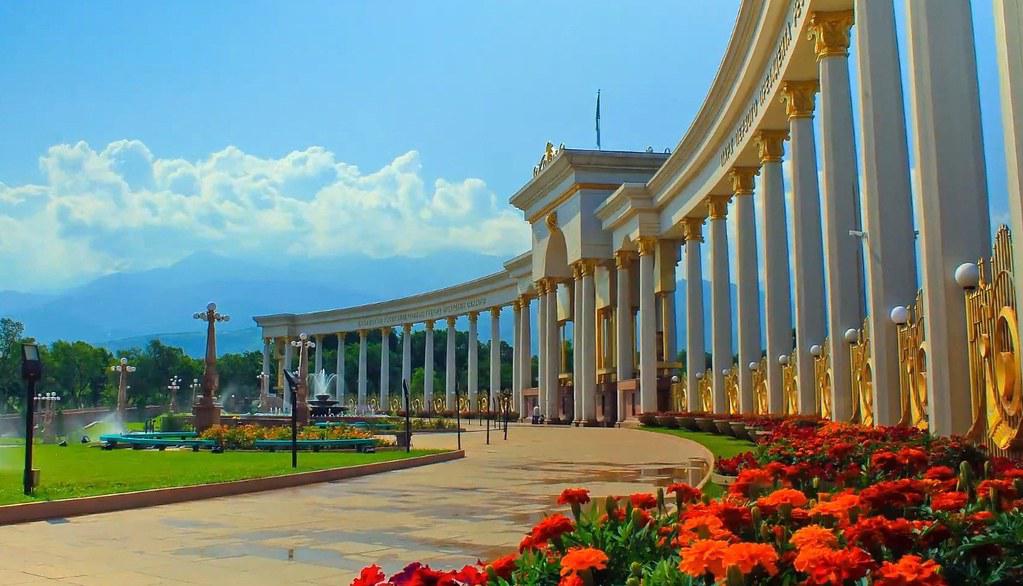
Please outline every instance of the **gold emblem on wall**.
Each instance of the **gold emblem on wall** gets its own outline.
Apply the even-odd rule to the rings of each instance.
[[[853,421],[866,425],[874,425],[873,406],[873,381],[870,351],[870,338],[869,325],[866,320],[858,333],[858,339],[850,345],[852,389]]]
[[[698,397],[700,404],[701,410],[706,413],[714,413],[713,400],[713,371],[709,368],[703,373],[703,377],[699,379],[698,386]]]
[[[974,422],[967,436],[980,441],[986,434],[994,448],[1004,451],[1017,451],[1023,448],[1023,401],[1021,395],[1023,384],[1020,379],[1019,340],[1015,295],[1012,278],[1013,263],[1010,231],[1003,225],[997,232],[991,258],[986,262],[981,258],[977,266],[979,277],[977,286],[966,291],[966,299],[972,407]]]
[[[533,169],[533,177],[539,175],[541,171],[551,164],[558,155],[565,149],[565,145],[562,143],[556,149],[552,142],[547,142],[545,146],[544,153],[537,164]]]
[[[904,316],[896,316],[903,322],[898,324],[898,345],[900,369],[900,399],[901,414],[899,425],[916,427],[924,430],[928,430],[927,379],[927,359],[923,312],[923,298],[921,290],[917,295],[915,304],[907,308]]]
[[[829,340],[825,338],[824,342],[817,347],[817,352],[814,359],[814,365],[816,396],[816,411],[819,416],[825,419],[832,419],[832,396],[831,372],[829,346]]]
[[[767,383],[767,367],[766,358],[762,358],[760,362],[756,364],[757,368],[752,371],[752,382],[754,398],[753,405],[754,413],[758,415],[765,415],[769,413],[769,397]]]
[[[799,400],[797,374],[796,357],[794,351],[781,366],[782,375],[783,405],[785,414],[790,415],[799,415]]]
[[[739,397],[739,373],[737,365],[733,365],[724,376],[724,380],[726,397],[726,406],[728,414],[737,414],[741,412]]]
[[[686,388],[686,381],[685,377],[678,377],[678,381],[671,384],[671,389],[674,405],[674,410],[677,412],[686,412],[689,410],[688,405],[688,400]]]

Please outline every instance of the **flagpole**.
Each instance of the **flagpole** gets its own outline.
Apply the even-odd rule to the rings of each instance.
[[[599,88],[597,93],[596,110],[595,120],[596,130],[596,137],[597,149],[601,150],[600,123],[600,90]]]

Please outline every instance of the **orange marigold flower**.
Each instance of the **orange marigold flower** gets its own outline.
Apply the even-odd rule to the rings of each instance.
[[[709,572],[717,578],[726,574],[725,557],[728,546],[727,541],[699,539],[680,551],[681,561],[679,567],[681,571],[693,577],[703,577]]]
[[[566,533],[570,532],[574,530],[574,523],[568,518],[560,514],[555,514],[545,518],[536,525],[532,530],[520,543],[520,552],[530,549],[537,549],[542,547],[550,541],[555,539]]]
[[[502,579],[509,580],[517,565],[517,559],[515,554],[510,554],[495,560],[489,564],[495,575]]]
[[[965,507],[968,501],[968,493],[954,491],[941,493],[934,495],[931,500],[931,509],[937,511],[958,511]]]
[[[695,502],[701,499],[702,495],[702,491],[686,483],[671,483],[666,489],[667,494],[676,494],[682,502]]]
[[[867,575],[874,565],[873,558],[863,550],[853,547],[842,550],[834,550],[822,547],[816,548],[809,547],[799,551],[793,563],[793,567],[798,571],[807,575],[806,584],[818,586],[831,585],[840,586],[848,580],[857,580]]]
[[[590,502],[589,491],[584,488],[568,488],[563,490],[556,503],[560,505],[573,504],[585,504]]]
[[[741,542],[730,545],[725,552],[724,563],[725,567],[737,566],[744,575],[750,573],[758,566],[773,577],[778,571],[777,564],[778,554],[772,545],[762,543]]]
[[[641,509],[651,509],[657,507],[657,499],[654,495],[647,493],[636,493],[629,497],[633,507]]]
[[[729,540],[735,536],[725,526],[723,520],[716,516],[709,514],[701,514],[684,519],[679,528],[679,534],[675,541],[677,545],[684,546],[700,539],[723,540]]]
[[[904,555],[897,563],[885,562],[874,575],[874,586],[943,586],[947,583],[940,575],[941,566],[932,560],[923,561],[919,556],[911,555]]]
[[[794,532],[791,537],[790,542],[798,549],[803,549],[809,547],[824,547],[834,549],[838,544],[837,538],[832,531],[817,524],[813,524],[804,527]]]
[[[588,570],[593,571],[606,569],[609,560],[607,555],[602,550],[594,548],[576,548],[569,551],[561,560],[561,575],[566,576],[573,573],[577,574]]]
[[[850,509],[859,506],[860,502],[859,496],[850,492],[846,492],[829,495],[821,495],[821,499],[819,503],[812,507],[809,512],[811,516],[817,515],[833,517],[842,524],[848,523]]]
[[[803,492],[795,489],[788,488],[784,488],[775,491],[765,497],[760,498],[757,502],[759,506],[769,508],[777,508],[783,505],[789,505],[793,507],[801,507],[809,501]]]
[[[569,574],[569,575],[562,577],[557,586],[584,586],[585,583],[581,577],[576,574]]]

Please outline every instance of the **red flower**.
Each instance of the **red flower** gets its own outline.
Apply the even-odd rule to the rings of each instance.
[[[560,514],[554,514],[540,521],[524,539],[520,543],[520,552],[530,549],[538,549],[544,546],[549,542],[560,537],[564,534],[574,530],[574,523],[568,518]]]
[[[914,545],[915,537],[912,525],[904,518],[890,520],[880,516],[862,518],[856,523],[846,528],[844,533],[848,543],[857,545],[868,550],[875,550],[882,545],[897,553],[906,553]]]
[[[375,565],[371,565],[363,569],[360,574],[351,584],[351,586],[378,586],[386,581],[386,577],[379,566]]]
[[[941,493],[934,495],[931,500],[931,508],[935,511],[957,511],[963,509],[966,505],[968,501],[968,494],[964,492],[958,492],[954,491]]]
[[[558,505],[575,504],[582,505],[590,502],[589,491],[583,488],[568,488],[563,490],[557,501]]]
[[[683,502],[694,502],[699,501],[702,497],[702,491],[699,489],[685,483],[673,483],[668,485],[666,492],[669,494],[676,494],[676,498]]]
[[[940,565],[930,560],[925,561],[914,555],[905,555],[897,563],[885,562],[874,575],[874,586],[943,586],[947,583],[940,575]]]
[[[609,559],[605,552],[599,549],[593,548],[574,548],[567,553],[561,560],[561,568],[560,572],[562,576],[579,573],[606,569]]]
[[[924,500],[926,486],[922,481],[911,479],[900,479],[891,481],[880,482],[865,489],[860,493],[860,501],[876,511],[891,514],[906,508],[920,505]]]
[[[585,583],[581,577],[576,574],[569,574],[569,575],[562,577],[560,581],[558,582],[558,586],[585,586]]]
[[[810,585],[831,585],[840,586],[848,580],[858,580],[868,574],[874,565],[873,559],[864,551],[858,548],[852,547],[842,550],[834,550],[823,548],[808,548],[800,550],[793,563],[793,567],[798,571],[807,575],[806,583]]]
[[[517,559],[515,554],[509,554],[491,562],[489,566],[497,577],[507,580],[510,580],[517,564]]]
[[[947,466],[935,466],[928,469],[923,476],[925,479],[936,480],[948,480],[955,479],[956,475],[953,469]]]
[[[657,507],[657,499],[654,495],[647,493],[637,493],[630,496],[630,500],[633,506],[633,507],[641,509],[651,509]]]

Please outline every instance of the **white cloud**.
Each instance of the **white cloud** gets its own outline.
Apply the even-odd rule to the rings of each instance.
[[[364,174],[356,166],[336,161],[333,153],[319,146],[292,152],[277,160],[257,157],[230,146],[198,162],[157,158],[142,142],[122,139],[97,152],[84,142],[52,146],[39,160],[45,183],[38,185],[0,186],[0,288],[32,289],[64,287],[119,268],[143,269],[172,263],[196,251],[210,251],[229,256],[260,255],[318,257],[364,254],[376,257],[416,256],[445,251],[467,250],[497,255],[514,255],[529,246],[529,229],[519,214],[502,203],[480,178],[424,180],[419,154],[410,150],[379,170]]]

